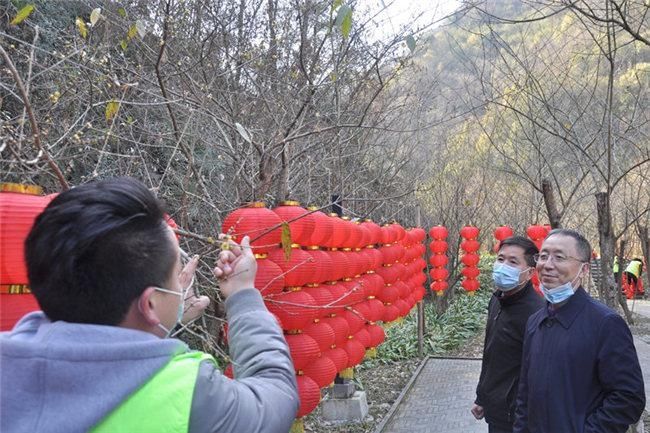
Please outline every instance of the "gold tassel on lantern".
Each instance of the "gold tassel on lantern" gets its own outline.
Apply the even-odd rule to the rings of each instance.
[[[299,419],[295,419],[289,431],[289,433],[304,433],[304,423],[302,418],[297,418]]]
[[[339,374],[340,377],[344,379],[353,379],[354,377],[354,369],[350,367],[343,369]]]

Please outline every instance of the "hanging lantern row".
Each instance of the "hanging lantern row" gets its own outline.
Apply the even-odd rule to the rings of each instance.
[[[43,196],[41,188],[37,186],[7,183],[0,184],[0,320],[0,331],[9,331],[23,315],[39,309],[37,301],[31,293],[28,280],[26,264],[24,260],[24,243],[37,217],[57,194]]]
[[[500,248],[501,242],[510,237],[514,235],[512,227],[504,226],[497,227],[494,231],[494,236],[497,241],[494,247],[494,252],[497,253]]]
[[[480,232],[478,228],[473,226],[465,226],[460,230],[460,234],[463,239],[461,242],[460,246],[464,253],[464,254],[460,261],[465,265],[461,272],[464,278],[460,285],[470,294],[473,294],[480,286],[478,279],[480,272],[478,265],[480,258],[479,254],[477,253],[480,247],[480,244],[477,239]]]
[[[222,231],[229,234],[237,241],[245,235],[250,236],[258,264],[255,284],[264,296],[267,307],[278,319],[284,330],[296,371],[301,401],[298,418],[310,413],[318,404],[320,397],[319,389],[330,385],[336,376],[353,377],[353,368],[367,357],[372,357],[386,337],[382,325],[390,324],[407,315],[425,293],[423,285],[426,280],[423,242],[427,233],[421,228],[406,230],[397,223],[380,226],[372,221],[356,222],[326,214],[313,208],[303,208],[296,202],[285,202],[271,211],[257,203],[235,211],[225,218]],[[288,259],[280,245],[279,231],[283,222],[289,225],[292,243]]]
[[[429,231],[429,235],[433,239],[429,246],[430,254],[429,262],[432,268],[429,272],[432,282],[430,286],[431,290],[438,296],[442,296],[448,287],[447,279],[450,274],[446,268],[448,261],[447,253],[448,247],[446,240],[448,233],[447,229],[443,226],[433,226]]]

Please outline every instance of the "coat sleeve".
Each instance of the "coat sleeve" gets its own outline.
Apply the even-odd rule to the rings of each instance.
[[[530,433],[528,426],[528,374],[530,355],[531,322],[529,318],[524,339],[522,354],[522,364],[519,378],[518,391],[516,399],[515,419],[513,426],[513,433]]]
[[[585,425],[585,433],[608,432],[619,432],[624,433],[628,427],[638,421],[645,407],[645,395],[643,378],[631,333],[625,321],[618,314],[611,314],[604,319],[599,331],[597,369],[598,378],[604,390],[605,395],[601,405],[592,413],[588,415]]]
[[[287,345],[281,329],[273,315],[267,310],[258,291],[254,289],[246,289],[231,296],[226,302],[229,330],[229,343],[235,381],[225,377],[212,363],[206,362],[201,364],[193,395],[189,429],[189,433],[241,433],[285,433],[289,430],[297,412],[299,402],[294,370]]]

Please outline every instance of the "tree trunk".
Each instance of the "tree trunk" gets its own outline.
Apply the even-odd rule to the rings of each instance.
[[[547,211],[548,216],[550,224],[553,229],[560,228],[561,226],[561,215],[557,208],[557,204],[555,198],[553,190],[552,185],[549,179],[543,179],[541,184],[542,188],[543,197]]]
[[[597,217],[599,237],[599,241],[601,252],[601,259],[600,263],[601,271],[601,278],[598,286],[598,290],[601,301],[610,307],[616,309],[616,298],[615,293],[616,289],[612,269],[615,245],[615,241],[611,223],[611,213],[608,193],[604,192],[595,193],[597,206]]]

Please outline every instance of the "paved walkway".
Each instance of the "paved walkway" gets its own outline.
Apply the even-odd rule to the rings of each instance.
[[[375,433],[487,433],[487,423],[475,420],[469,410],[475,396],[475,389],[480,373],[481,360],[461,359],[428,358],[416,372],[395,405],[376,429]],[[645,341],[635,336],[634,340],[645,381],[646,401],[646,410],[650,411],[650,338]],[[650,318],[650,301],[636,300],[634,304],[634,312]],[[629,307],[633,308],[630,300]]]
[[[377,432],[390,433],[487,433],[487,425],[482,421],[475,420],[470,411],[479,377],[481,364],[480,360],[428,358],[412,379],[410,389],[406,389],[401,400],[385,418],[386,422],[378,426]]]

